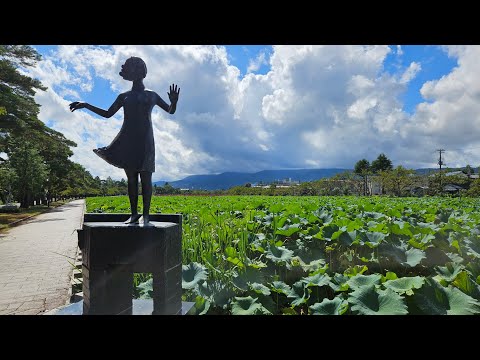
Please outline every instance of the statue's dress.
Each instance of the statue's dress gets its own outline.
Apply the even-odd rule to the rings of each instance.
[[[151,113],[154,106],[161,103],[168,107],[164,101],[155,92],[147,90],[133,90],[119,95],[112,107],[124,107],[124,121],[120,131],[110,145],[92,150],[99,156],[110,164],[128,171],[143,172],[155,172],[155,145],[152,126]]]

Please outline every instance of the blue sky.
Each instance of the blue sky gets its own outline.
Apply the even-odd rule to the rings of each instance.
[[[422,70],[408,85],[407,89],[402,97],[404,104],[404,110],[411,114],[415,111],[415,106],[419,103],[425,101],[420,94],[420,88],[426,81],[438,79],[447,74],[457,65],[456,59],[449,57],[446,52],[436,45],[425,46],[419,45],[404,45],[400,47],[403,55],[399,56],[397,46],[391,46],[392,51],[385,59],[384,67],[387,72],[394,74],[407,67],[412,62],[418,62],[423,65]],[[272,52],[272,46],[268,45],[225,45],[230,63],[236,66],[240,71],[241,76],[245,75],[251,62],[255,61],[260,54],[264,53],[267,61],[269,56]],[[95,78],[95,86],[93,90],[82,94],[85,101],[93,101],[103,98],[110,90],[109,82],[99,77]],[[51,45],[34,45],[41,55],[45,55],[54,52],[57,46]],[[264,62],[255,72],[257,74],[266,74],[270,69],[268,62]]]
[[[480,127],[474,103],[477,95],[476,46],[450,47],[412,45],[370,46],[272,46],[268,45],[146,46],[34,46],[44,57],[32,74],[50,88],[47,92],[37,94],[37,101],[42,105],[40,119],[78,143],[74,158],[95,175],[123,178],[123,172],[103,162],[92,153],[92,148],[109,145],[122,125],[122,110],[110,119],[103,119],[85,110],[70,113],[64,108],[72,101],[85,101],[105,109],[114,101],[119,92],[127,91],[131,85],[117,76],[121,64],[131,55],[143,57],[149,70],[144,83],[167,101],[168,84],[176,81],[182,89],[177,114],[170,115],[156,109],[153,114],[155,132],[157,169],[153,180],[175,180],[191,174],[288,168],[342,167],[353,168],[356,161],[364,157],[371,161],[382,151],[393,160],[394,164],[410,167],[433,167],[436,162],[434,150],[440,147],[447,149],[445,156],[451,166],[480,165],[480,158],[477,154],[480,144],[474,135]]]

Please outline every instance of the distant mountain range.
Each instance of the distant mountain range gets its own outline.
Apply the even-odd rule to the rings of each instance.
[[[228,189],[234,186],[240,186],[249,183],[270,183],[274,181],[289,179],[292,181],[307,182],[331,177],[338,173],[348,171],[352,171],[352,169],[325,168],[327,169],[305,169],[283,170],[265,170],[255,173],[233,172],[225,172],[220,174],[202,175],[192,175],[180,180],[167,182],[175,188],[190,189],[216,190],[223,189]],[[438,168],[423,168],[414,170],[419,174],[426,174],[438,171]],[[158,181],[153,183],[158,186],[163,186],[167,181]]]
[[[317,180],[323,178],[327,178],[350,169],[330,169],[307,169],[285,170],[265,170],[254,173],[232,172],[225,172],[220,174],[208,175],[192,175],[180,180],[168,182],[171,186],[178,188],[211,190],[224,189],[228,189],[234,186],[239,186],[248,183],[270,183],[277,180],[291,179],[291,181],[297,181],[304,182]],[[158,186],[162,186],[167,182],[163,181],[158,181],[154,183]]]
[[[234,186],[240,186],[249,183],[270,183],[274,181],[289,179],[293,181],[308,182],[331,177],[338,173],[353,170],[351,169],[325,168],[327,169],[306,169],[284,170],[265,170],[255,173],[233,172],[225,172],[220,174],[204,175],[192,175],[180,180],[167,182],[172,186],[176,188],[189,189],[215,190],[228,189]],[[419,174],[426,174],[438,171],[438,168],[423,168],[414,170]],[[154,183],[158,186],[163,186],[167,181],[158,181]]]

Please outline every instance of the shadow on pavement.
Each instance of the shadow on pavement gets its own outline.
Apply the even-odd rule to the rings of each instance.
[[[25,223],[39,223],[53,221],[62,221],[66,220],[64,218],[60,218],[44,219],[39,219],[35,218],[31,220],[26,220]]]

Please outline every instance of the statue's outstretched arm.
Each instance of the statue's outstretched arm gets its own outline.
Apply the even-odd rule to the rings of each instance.
[[[78,109],[86,108],[87,109],[103,117],[108,118],[112,117],[123,105],[123,101],[124,97],[120,94],[115,101],[110,107],[108,110],[105,110],[94,106],[88,103],[82,102],[74,102],[69,105],[70,109],[72,112]]]

